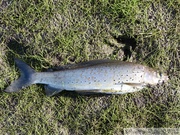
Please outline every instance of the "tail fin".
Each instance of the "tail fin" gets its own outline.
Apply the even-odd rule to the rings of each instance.
[[[32,76],[35,72],[32,68],[22,61],[18,59],[15,59],[15,62],[19,69],[21,74],[21,77],[13,82],[10,86],[5,89],[6,92],[17,92],[23,88],[24,88],[32,84],[33,84],[34,80],[33,80]]]

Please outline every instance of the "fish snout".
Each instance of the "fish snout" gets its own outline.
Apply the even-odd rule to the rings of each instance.
[[[169,78],[166,74],[161,74],[160,78],[161,77],[160,79],[160,83],[166,82],[170,79]]]

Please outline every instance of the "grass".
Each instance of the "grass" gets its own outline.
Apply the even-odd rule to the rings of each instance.
[[[162,1],[151,0],[147,1],[133,0],[124,0],[111,2],[107,0],[101,0],[97,2],[92,0],[81,1],[53,0],[44,0],[40,1],[26,0],[7,1],[3,0],[0,3],[0,85],[0,134],[101,134],[123,134],[123,129],[132,127],[141,128],[178,128],[180,125],[179,119],[180,115],[179,90],[180,92],[180,65],[179,26],[180,16],[179,7],[180,3],[176,0]],[[44,93],[44,89],[42,85],[34,85],[23,90],[17,93],[6,93],[2,91],[20,75],[14,63],[13,57],[18,57],[30,65],[38,71],[44,71],[48,68],[54,67],[71,63],[77,63],[94,59],[115,59],[138,62],[168,73],[170,80],[167,84],[160,85],[153,87],[149,87],[139,92],[124,95],[98,96],[82,96],[72,92],[64,92],[52,97],[47,97]]]

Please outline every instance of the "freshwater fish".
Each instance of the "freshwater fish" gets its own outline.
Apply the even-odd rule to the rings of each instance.
[[[5,89],[6,92],[17,92],[22,89],[33,84],[45,84],[45,92],[47,96],[52,96],[64,90],[71,91],[75,91],[79,93],[95,93],[118,94],[122,94],[134,92],[138,91],[142,89],[148,85],[155,85],[159,83],[165,82],[168,80],[168,76],[160,73],[148,67],[143,65],[130,62],[124,62],[116,60],[95,60],[78,64],[71,66],[64,66],[61,70],[57,71],[45,72],[36,72],[32,68],[22,61],[18,59],[15,59],[15,62],[20,71],[21,75],[19,79],[15,80],[10,86]]]

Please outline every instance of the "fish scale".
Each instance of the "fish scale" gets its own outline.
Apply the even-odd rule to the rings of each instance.
[[[128,93],[138,91],[145,87],[145,86],[149,84],[154,85],[161,83],[168,80],[168,76],[160,74],[151,68],[146,66],[129,62],[125,62],[112,60],[96,60],[62,68],[62,70],[51,72],[36,72],[30,67],[25,63],[20,60],[16,59],[15,61],[20,70],[22,76],[17,80],[10,85],[5,91],[8,92],[15,92],[19,90],[32,84],[45,84],[45,91],[48,96],[51,96],[60,92],[63,90],[74,91],[81,93],[91,92],[94,93],[120,94]]]

